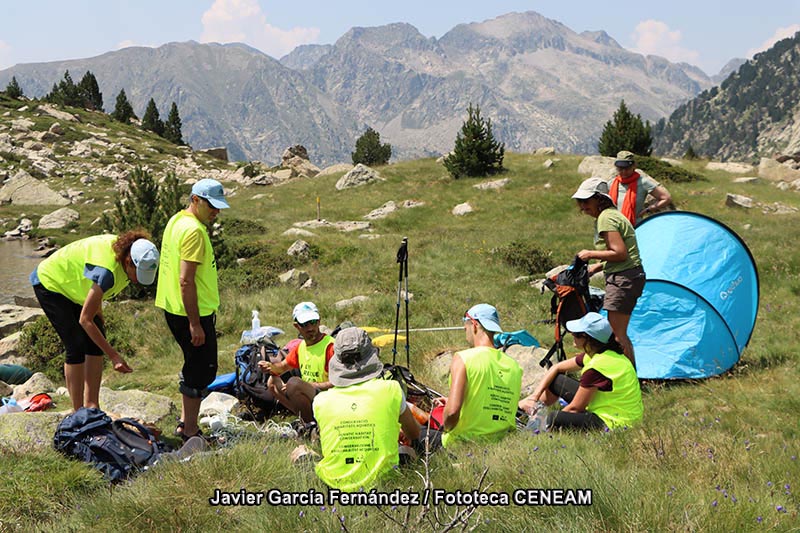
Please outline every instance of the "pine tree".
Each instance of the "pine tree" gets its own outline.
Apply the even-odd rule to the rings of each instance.
[[[128,189],[122,193],[121,197],[115,201],[115,209],[111,214],[103,213],[102,222],[105,229],[111,232],[118,233],[137,228],[143,228],[149,231],[153,238],[153,242],[160,243],[166,224],[170,217],[182,208],[180,186],[178,179],[173,173],[168,173],[161,184],[147,171],[137,166],[128,176]]]
[[[165,139],[178,145],[184,145],[185,143],[182,137],[182,123],[179,114],[178,108],[175,102],[172,103],[166,123],[164,125],[164,132],[163,136]]]
[[[495,140],[492,130],[491,119],[485,120],[481,117],[480,107],[470,104],[467,110],[468,116],[456,138],[453,152],[444,159],[444,165],[453,178],[457,179],[463,176],[484,176],[503,171],[504,144]]]
[[[683,156],[684,159],[691,160],[695,160],[699,158],[699,157],[695,151],[691,144],[689,144],[687,149]]]
[[[366,131],[357,140],[355,146],[355,151],[351,153],[353,164],[356,165],[360,163],[368,166],[375,165],[386,165],[391,157],[392,151],[391,145],[387,143],[383,144],[380,143],[380,134],[369,126]]]
[[[598,151],[605,156],[615,156],[619,151],[627,150],[639,155],[650,156],[652,149],[653,138],[649,121],[644,124],[639,114],[633,115],[622,100],[619,108],[614,114],[612,119],[606,123],[598,143]]]
[[[83,104],[79,89],[74,83],[68,70],[66,70],[63,78],[58,84],[54,84],[50,94],[45,96],[45,101],[62,105],[77,107],[81,107]]]
[[[123,88],[116,98],[116,102],[114,110],[111,116],[118,121],[127,124],[131,118],[137,118],[130,103],[127,98],[127,97]]]
[[[103,96],[99,89],[99,86],[95,77],[88,69],[77,86],[80,97],[82,101],[82,105],[86,108],[98,111],[103,111]]]
[[[152,131],[160,136],[164,136],[165,124],[160,118],[159,112],[152,97],[149,101],[142,119],[142,128],[149,131]]]
[[[4,92],[6,96],[12,99],[18,99],[23,96],[23,92],[15,77],[13,75],[11,80],[6,87]]]

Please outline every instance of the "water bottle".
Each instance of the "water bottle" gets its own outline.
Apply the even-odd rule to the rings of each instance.
[[[540,401],[537,401],[532,411],[526,428],[536,433],[545,431],[546,427],[547,410],[544,403]]]
[[[12,398],[2,398],[2,406],[0,406],[0,414],[3,414],[17,412],[22,412],[23,408],[17,404],[16,399]]]
[[[254,335],[259,328],[260,330],[261,324],[260,326],[259,312],[256,310],[252,310],[251,331]]]

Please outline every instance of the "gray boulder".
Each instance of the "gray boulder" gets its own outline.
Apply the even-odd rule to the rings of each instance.
[[[70,208],[64,207],[42,217],[39,222],[38,229],[58,229],[66,227],[70,223],[79,219],[80,217],[78,212]]]
[[[452,210],[452,214],[456,216],[462,216],[469,213],[473,212],[474,210],[471,205],[467,202],[460,204],[456,205]]]
[[[301,228],[289,228],[281,234],[285,236],[306,237],[314,237],[317,235],[312,232]]]
[[[480,183],[472,186],[475,188],[481,190],[488,190],[499,189],[505,187],[510,181],[509,177],[501,179]]]
[[[308,243],[302,240],[296,240],[290,247],[287,251],[288,256],[307,258],[310,252],[310,247]]]
[[[598,176],[610,181],[616,174],[614,164],[615,158],[596,155],[594,156],[586,156],[581,162],[578,168],[578,173],[590,176]]]
[[[59,423],[66,417],[68,411],[59,412],[48,411],[31,413],[25,412],[12,413],[1,415],[2,421],[0,425],[0,440],[7,449],[22,452],[28,452],[32,450],[41,450],[52,448],[53,436]]]
[[[763,178],[776,181],[782,180],[790,182],[800,178],[800,170],[794,170],[791,166],[779,163],[778,161],[768,158],[762,158],[758,168],[758,175]]]
[[[18,331],[1,339],[0,340],[0,362],[4,362],[7,358],[18,355],[18,348],[21,336],[21,332]],[[1,393],[0,396],[4,396]]]
[[[338,310],[342,310],[367,301],[370,299],[366,296],[362,295],[359,295],[352,298],[335,302],[334,307]]]
[[[398,208],[395,202],[390,200],[385,203],[380,207],[372,211],[363,217],[368,220],[380,219],[384,218],[398,209]]]
[[[360,163],[350,171],[339,179],[335,186],[336,190],[342,190],[361,186],[376,182],[377,181],[385,181],[378,172]]]
[[[281,283],[297,287],[302,287],[310,278],[307,272],[295,269],[292,269],[284,273],[279,276],[279,280]]]
[[[19,401],[20,400],[28,398],[36,394],[44,392],[47,393],[55,393],[56,387],[49,378],[40,372],[36,372],[25,383],[15,386],[12,397]]]
[[[752,172],[754,170],[752,165],[744,163],[734,162],[712,162],[707,163],[705,168],[708,170],[722,170],[731,173],[738,173],[740,174]]]
[[[36,319],[36,317],[44,313],[41,309],[16,306],[5,304],[0,306],[0,337],[4,337],[21,329],[23,325]]]
[[[177,409],[175,403],[168,397],[143,391],[135,390],[116,391],[102,386],[100,392],[100,404],[102,409],[114,417],[126,417],[135,418],[145,423],[158,425],[164,420],[174,415]]]
[[[321,170],[317,175],[317,177],[321,177],[334,174],[340,173],[344,173],[348,172],[355,167],[351,164],[343,163],[339,163],[327,167]]]
[[[24,170],[20,170],[17,174],[5,183],[0,191],[0,204],[6,203],[10,203],[14,205],[53,205],[62,206],[67,205],[71,202],[52,190],[43,182],[34,178]]]
[[[741,195],[734,194],[728,193],[726,196],[726,206],[731,207],[739,207],[748,209],[753,207],[753,201],[751,198]]]
[[[2,381],[0,381],[0,397],[6,397],[10,396],[13,392],[13,387],[10,385]]]
[[[79,118],[75,115],[59,110],[52,106],[48,104],[42,104],[38,106],[39,110],[57,119],[62,121],[73,122],[80,122]]]

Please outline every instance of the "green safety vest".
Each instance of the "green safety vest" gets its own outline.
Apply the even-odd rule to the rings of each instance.
[[[456,353],[464,362],[467,378],[466,389],[458,423],[453,429],[443,434],[441,443],[446,447],[455,440],[476,440],[497,441],[516,426],[515,418],[521,390],[522,370],[517,362],[500,350],[487,347],[476,347]]]
[[[613,390],[607,392],[597,389],[585,410],[599,416],[610,429],[632,425],[641,421],[643,417],[643,406],[640,387],[635,369],[627,357],[610,350],[591,357],[587,354],[584,358],[584,365],[581,374],[590,369],[595,370],[612,380]]]
[[[402,391],[398,382],[394,380],[373,379],[366,382],[346,387],[335,387],[316,395],[313,404],[314,417],[318,422],[323,459],[315,466],[316,473],[328,486],[349,492],[371,489],[379,477],[391,471],[399,463],[398,442],[400,427],[399,420],[403,398]]]
[[[180,280],[181,245],[186,234],[200,230],[204,240],[204,255],[196,270],[195,280],[199,312],[199,316],[208,316],[216,312],[220,304],[217,280],[217,269],[215,257],[206,227],[194,215],[184,210],[173,216],[168,222],[163,234],[155,302],[155,306],[175,315],[187,316],[181,295]]]
[[[90,237],[76,241],[62,248],[49,257],[43,260],[37,267],[37,275],[41,283],[47,290],[61,294],[73,302],[82,306],[94,282],[83,275],[86,264],[102,267],[112,272],[115,284],[108,290],[103,293],[103,300],[112,298],[125,288],[130,282],[122,264],[117,261],[112,246],[117,239],[116,235],[109,234]]]
[[[323,383],[328,381],[328,374],[325,370],[326,354],[328,345],[334,342],[333,336],[325,335],[320,341],[311,346],[307,345],[305,340],[301,342],[298,348],[298,362],[302,380],[309,383]]]

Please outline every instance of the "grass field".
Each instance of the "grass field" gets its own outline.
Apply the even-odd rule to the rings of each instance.
[[[419,494],[426,488],[504,493],[513,498],[514,490],[543,488],[592,489],[592,503],[586,506],[525,505],[460,507],[443,503],[433,506],[270,505],[217,507],[208,504],[215,491],[327,492],[309,466],[291,466],[287,455],[298,442],[254,433],[230,447],[186,463],[161,465],[126,484],[111,488],[89,467],[63,459],[53,451],[27,453],[0,451],[0,530],[37,531],[110,530],[205,531],[444,531],[448,529],[490,531],[784,531],[800,530],[799,395],[800,297],[800,214],[777,215],[725,207],[725,193],[745,194],[764,204],[800,205],[800,192],[782,192],[768,182],[733,185],[730,173],[705,170],[703,162],[685,162],[706,179],[690,183],[666,183],[679,209],[699,212],[720,220],[744,238],[758,265],[762,293],[755,333],[738,366],[723,376],[702,381],[644,384],[645,420],[639,427],[613,433],[513,435],[495,446],[468,445],[434,456],[429,463],[401,469],[379,489]],[[421,200],[425,206],[400,210],[371,224],[375,240],[326,228],[312,230],[315,258],[301,265],[318,284],[308,292],[275,285],[253,291],[236,288],[237,271],[223,273],[222,304],[218,316],[221,372],[230,371],[241,330],[248,328],[251,308],[261,310],[261,324],[281,327],[291,339],[291,308],[307,298],[318,303],[324,323],[332,327],[346,319],[362,326],[394,328],[398,271],[394,256],[403,236],[409,238],[410,327],[456,326],[467,307],[485,300],[496,305],[506,330],[526,328],[545,344],[552,341],[552,327],[535,322],[549,317],[549,297],[513,279],[526,273],[503,262],[496,250],[515,242],[550,252],[555,264],[569,263],[577,250],[592,245],[592,220],[579,212],[570,196],[582,178],[576,170],[581,158],[564,154],[552,169],[544,169],[542,156],[507,154],[508,186],[496,191],[479,191],[471,179],[452,181],[433,159],[400,163],[379,169],[387,181],[341,192],[335,190],[336,175],[269,188],[238,188],[220,219],[232,226],[254,220],[267,230],[229,236],[231,246],[256,245],[282,254],[296,238],[282,235],[295,222],[316,219],[316,198],[320,196],[322,217],[330,221],[356,220],[387,201]],[[105,374],[105,386],[143,389],[177,398],[176,375],[182,359],[160,315],[147,300],[109,306],[137,349],[126,357],[136,372],[126,375]],[[417,377],[441,391],[447,386],[426,374],[426,365],[438,352],[465,347],[462,331],[411,334],[411,366]],[[333,303],[360,294],[370,300],[339,311]],[[469,201],[475,211],[460,218],[449,213],[456,204]],[[86,224],[78,228],[78,237],[95,231]]]

